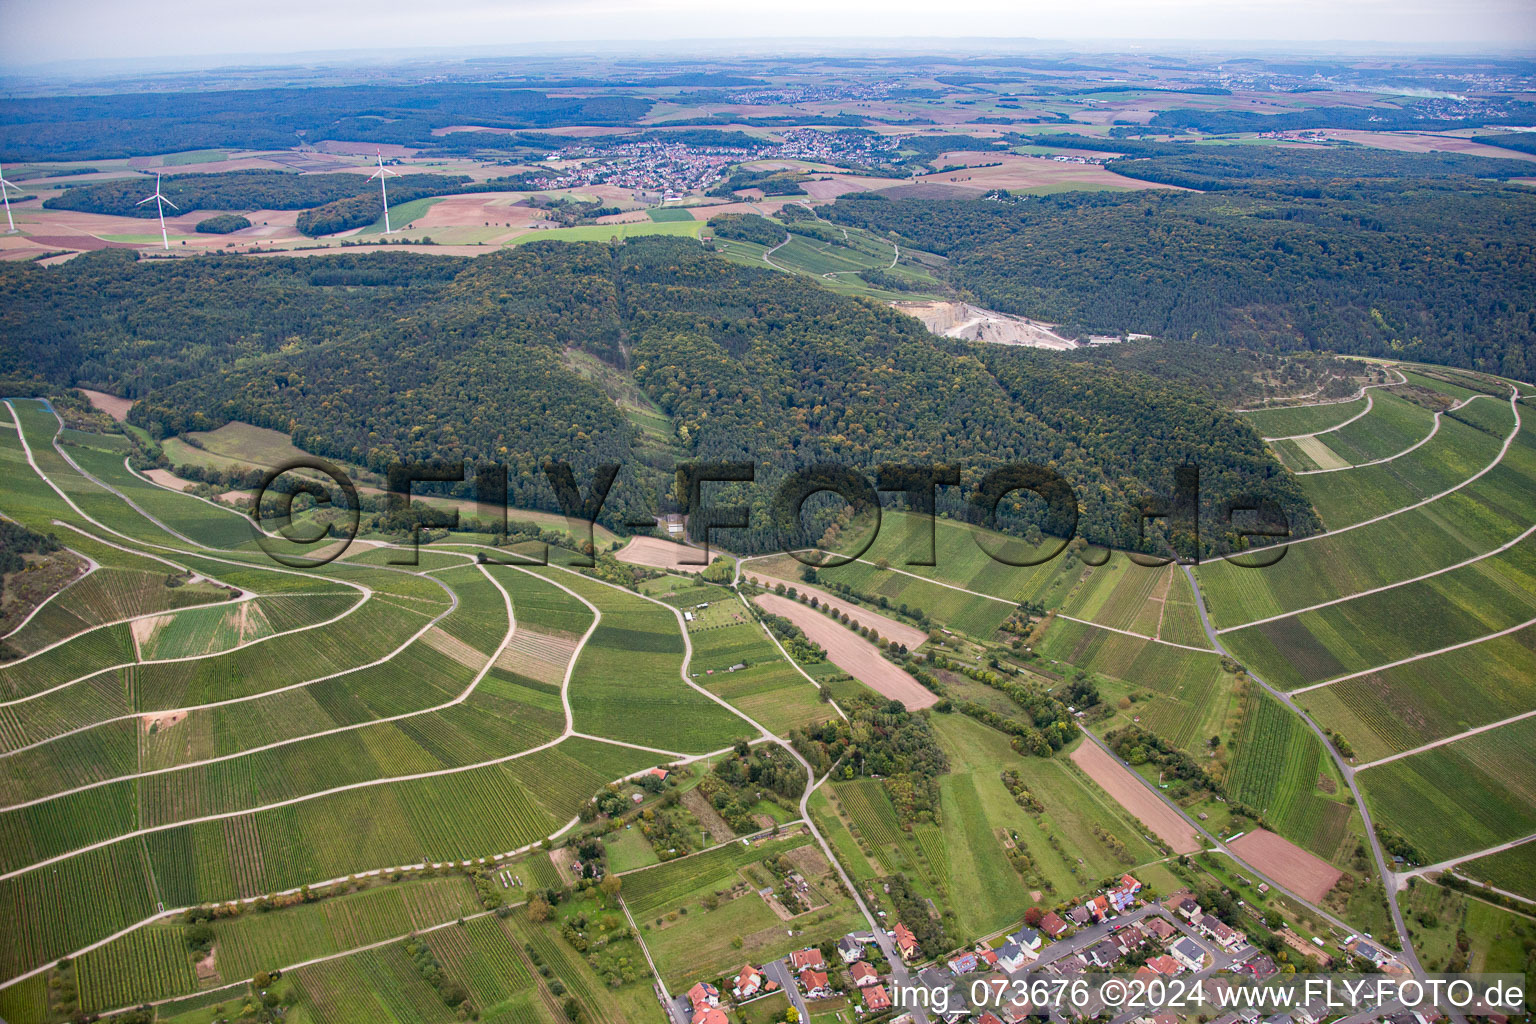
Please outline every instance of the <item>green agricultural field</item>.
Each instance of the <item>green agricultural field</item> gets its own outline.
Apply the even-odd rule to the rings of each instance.
[[[1496,845],[1536,832],[1536,719],[1528,719],[1362,771],[1358,778],[1375,817],[1408,836],[1429,864]]]
[[[1247,413],[1243,416],[1261,437],[1288,437],[1331,430],[1364,411],[1366,407],[1366,400],[1364,396],[1350,401],[1262,410]]]
[[[684,222],[696,220],[691,210],[683,208],[671,207],[669,208],[655,208],[647,209],[646,213],[652,221],[660,223],[673,222]]]
[[[571,699],[578,731],[685,752],[704,752],[726,746],[738,738],[750,738],[755,732],[745,722],[686,685],[680,675],[684,651],[680,625],[670,610],[621,590],[597,583],[580,575],[550,570],[564,584],[600,608],[604,617],[578,658],[571,685]]]
[[[1323,724],[1344,736],[1362,764],[1470,729],[1512,717],[1530,708],[1536,697],[1536,652],[1531,648],[1536,626],[1515,633],[1389,669],[1376,672],[1300,694],[1297,699]],[[1455,678],[1456,684],[1448,687],[1446,678]]]
[[[1223,560],[1207,561],[1194,570],[1216,626],[1223,628],[1345,597],[1371,588],[1437,571],[1489,552],[1517,538],[1528,526],[1521,510],[1529,506],[1529,495],[1536,492],[1536,418],[1525,416],[1520,431],[1504,458],[1484,475],[1455,491],[1420,506],[1348,531],[1290,545],[1280,562],[1263,569],[1244,568]]]
[[[1509,404],[1487,400],[1441,417],[1440,428],[1427,442],[1393,461],[1300,478],[1304,491],[1329,529],[1337,529],[1416,502],[1457,485],[1496,459],[1515,422]],[[1331,449],[1334,445],[1334,435],[1327,435]]]
[[[1530,900],[1536,900],[1536,842],[1528,842],[1504,851],[1457,865],[1456,873]]]
[[[623,239],[645,235],[660,235],[697,237],[704,222],[691,221],[645,222],[614,224],[600,224],[532,231],[517,237],[505,244],[515,246],[528,242],[553,240],[570,242],[591,241],[605,242],[613,238]]]
[[[1225,719],[1233,679],[1216,653],[1190,650],[1057,617],[1052,621],[1037,651],[1056,672],[1071,666],[1123,684],[1122,693],[1136,697],[1135,708],[1124,713],[1135,716],[1140,724],[1183,749],[1192,750],[1207,737],[1219,731]]]
[[[395,231],[410,229],[412,221],[424,214],[445,197],[427,197],[400,204],[391,205],[389,209],[389,218],[390,228]],[[385,231],[385,220],[382,215],[371,225],[359,233],[364,235],[381,234]]]
[[[1440,575],[1304,613],[1223,634],[1222,642],[1234,656],[1276,687],[1291,689],[1361,672],[1419,654],[1432,652],[1517,626],[1536,617],[1536,547],[1526,543]]]
[[[830,867],[813,842],[804,837],[743,847],[738,844],[625,876],[623,893],[665,982],[680,990],[694,981],[735,970],[744,962],[762,963],[808,944],[840,937],[848,931],[868,926],[851,899],[839,892]],[[772,884],[773,874],[762,862],[786,854],[800,868],[816,895],[817,907],[796,915],[790,927],[756,891],[759,884]],[[693,862],[693,873],[653,882],[648,876]],[[680,899],[677,894],[686,877],[693,889]],[[667,903],[657,904],[660,893],[673,893]],[[740,947],[732,940],[741,937]],[[635,890],[641,889],[637,904]]]
[[[1322,744],[1297,716],[1254,686],[1243,709],[1241,729],[1232,756],[1226,787],[1231,798],[1252,807],[1267,827],[1328,860],[1337,860],[1349,851],[1353,812],[1346,800],[1347,792]]]
[[[161,157],[160,161],[163,166],[176,167],[223,161],[229,158],[231,151],[223,149],[199,149],[168,154]]]

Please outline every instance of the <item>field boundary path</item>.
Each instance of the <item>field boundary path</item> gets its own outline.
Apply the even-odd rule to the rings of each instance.
[[[1416,979],[1422,981],[1425,976],[1396,896],[1395,874],[1389,866],[1366,803],[1355,778],[1355,769],[1346,763],[1320,726],[1286,692],[1281,691],[1250,671],[1248,676],[1299,717],[1317,737],[1339,770],[1361,815],[1366,835],[1386,897],[1387,907],[1401,947],[1401,956]],[[1195,605],[1202,627],[1219,653],[1231,658],[1210,621],[1205,604],[1205,598],[1190,566],[1183,567],[1195,595]],[[1452,1020],[1458,1024],[1465,1024],[1465,1017],[1453,1011]],[[1513,433],[1505,445],[1505,451],[1513,438]],[[1519,427],[1517,412],[1516,432]]]
[[[1433,424],[1429,433],[1423,438],[1412,445],[1394,454],[1365,462],[1350,465],[1301,471],[1293,471],[1293,476],[1306,476],[1345,471],[1389,463],[1409,454],[1430,441],[1439,431],[1445,414],[1462,408],[1474,401],[1484,398],[1491,399],[1497,397],[1484,394],[1477,394],[1449,406],[1445,409],[1437,411],[1433,414]]]

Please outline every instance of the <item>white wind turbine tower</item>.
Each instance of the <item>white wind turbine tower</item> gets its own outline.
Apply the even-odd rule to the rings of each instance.
[[[384,210],[385,234],[391,233],[389,218],[386,182],[387,176],[399,176],[397,172],[392,171],[383,165],[381,151],[377,151],[378,169],[368,180],[376,178],[380,181],[382,198]]]
[[[161,229],[164,248],[169,252],[169,247],[163,213],[163,205],[171,205],[173,209],[179,212],[179,208],[161,193],[160,186],[160,175],[157,171],[157,176],[155,192],[149,197],[142,200],[136,205],[140,205],[152,201],[156,201]]]
[[[4,178],[2,169],[0,169],[0,199],[3,199],[8,221],[9,233],[13,234],[17,231],[15,227],[9,204],[8,189],[15,188],[18,192],[23,191]]]

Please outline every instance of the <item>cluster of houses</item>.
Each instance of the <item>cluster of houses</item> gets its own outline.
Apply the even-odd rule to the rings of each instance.
[[[1249,943],[1245,934],[1232,928],[1215,916],[1205,911],[1190,893],[1177,893],[1164,903],[1167,908],[1190,923],[1197,930],[1226,951],[1235,952]]]
[[[1205,909],[1190,892],[1174,893],[1160,905],[1122,919],[1142,902],[1142,884],[1128,873],[1082,905],[1028,917],[1032,923],[989,943],[983,942],[920,969],[914,979],[916,988],[932,994],[927,1016],[944,1024],[1023,1024],[1050,1008],[1032,1006],[1010,982],[1026,972],[1055,977],[1129,971],[1127,960],[1138,965],[1134,977],[1147,980],[1197,974],[1195,983],[1207,988],[1231,985],[1233,976],[1247,976],[1262,981],[1280,973],[1274,959],[1251,946],[1247,936]],[[859,1016],[891,1010],[892,996],[878,970],[866,960],[870,935],[847,935],[836,945],[837,954],[847,968],[849,996],[857,998]],[[792,952],[784,962],[808,1001],[835,995],[821,950],[808,948]],[[1215,1019],[1214,1024],[1323,1024],[1326,1007],[1317,1003],[1266,1016],[1254,1009],[1235,1010]],[[732,993],[739,1004],[776,989],[762,970],[748,965],[742,969]],[[910,928],[898,921],[889,934],[905,962],[923,960],[920,944]],[[726,1024],[724,1017],[710,1016],[712,987],[697,986],[688,994],[697,1011],[690,1024]],[[1380,967],[1392,963],[1391,956],[1364,938],[1350,937],[1346,949]],[[966,977],[978,975],[995,990],[988,1011],[973,1011],[965,993],[974,991]],[[1114,1011],[1092,996],[1087,1005],[1061,1008],[1083,1020]],[[1157,1013],[1134,1019],[1130,1024],[1180,1024],[1175,1014]],[[1387,1024],[1433,1024],[1432,1018],[1406,1014],[1388,1019]],[[696,992],[704,994],[703,1004],[693,998]]]
[[[841,133],[807,129],[795,129],[782,133],[783,143],[749,147],[701,146],[650,139],[627,143],[597,145],[577,144],[549,153],[545,159],[548,166],[534,181],[543,188],[565,188],[596,184],[605,184],[647,192],[660,192],[675,198],[703,189],[724,178],[730,168],[747,160],[772,158],[837,163],[879,163],[889,159],[898,147],[894,140],[871,133]]]

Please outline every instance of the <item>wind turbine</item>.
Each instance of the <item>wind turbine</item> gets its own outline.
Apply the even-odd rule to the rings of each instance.
[[[387,176],[399,176],[397,172],[392,171],[383,165],[381,151],[377,151],[378,169],[368,180],[376,178],[380,181],[385,223],[385,234],[391,233],[389,218],[386,182]]]
[[[22,191],[19,187],[14,185],[3,177],[3,169],[0,169],[0,199],[3,199],[9,227],[9,233],[15,234],[18,229],[15,228],[8,197],[8,189],[16,188],[18,192]]]
[[[156,186],[155,191],[151,196],[141,200],[136,206],[152,201],[156,201],[161,229],[164,248],[169,252],[169,247],[163,213],[163,205],[171,205],[173,209],[179,212],[179,208],[161,193],[160,186],[160,173],[157,172]]]

